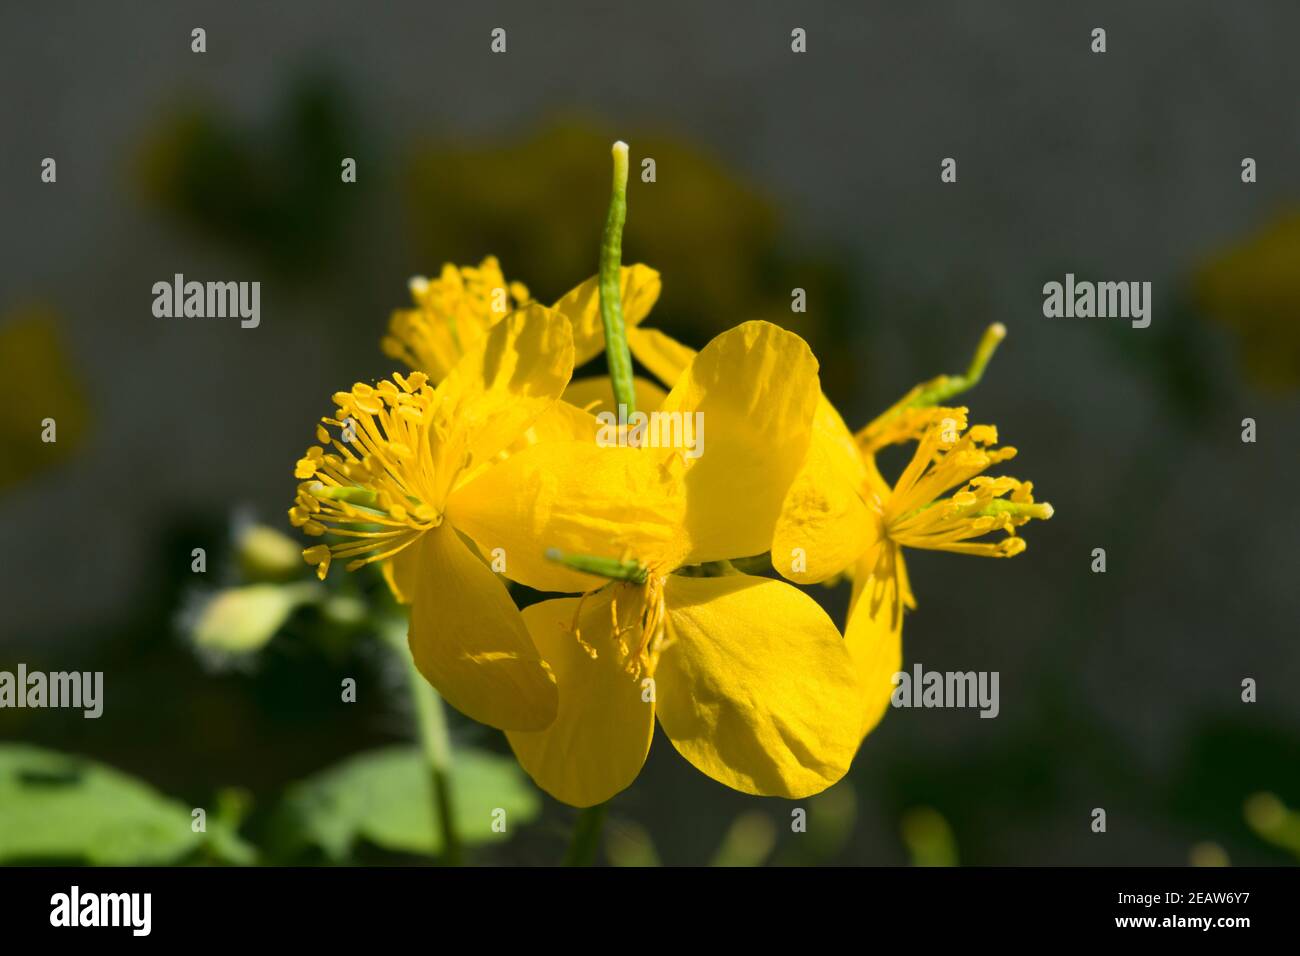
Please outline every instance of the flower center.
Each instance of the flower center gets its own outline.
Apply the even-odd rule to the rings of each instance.
[[[359,382],[350,392],[335,393],[336,416],[323,418],[316,439],[335,451],[313,445],[296,464],[295,475],[300,480],[294,506],[289,513],[291,522],[313,537],[328,534],[343,540],[336,543],[317,545],[303,551],[305,560],[318,566],[318,577],[324,578],[332,559],[348,559],[348,571],[391,557],[443,522],[431,451],[433,391],[423,373],[417,372],[404,379],[399,373],[373,387]],[[339,435],[333,435],[327,426],[339,429]]]
[[[1025,541],[1016,534],[1016,529],[1030,520],[1051,518],[1052,505],[1033,500],[1031,483],[1004,476],[994,477],[981,474],[991,466],[1015,457],[1015,447],[996,448],[997,432],[993,426],[977,425],[967,428],[966,408],[932,409],[930,422],[921,435],[914,456],[885,503],[882,518],[883,530],[890,540],[903,546],[1007,558],[1025,550]],[[995,531],[1004,531],[1008,537],[996,542],[973,541]]]

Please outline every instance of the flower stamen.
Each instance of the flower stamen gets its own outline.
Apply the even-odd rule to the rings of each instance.
[[[994,557],[1010,557],[1023,551],[1026,545],[1015,530],[1032,519],[1048,520],[1054,512],[1050,504],[1033,500],[1032,483],[1005,476],[992,477],[982,474],[988,467],[1015,457],[1016,448],[996,447],[997,433],[993,426],[977,425],[967,428],[966,408],[930,409],[930,421],[912,458],[885,505],[882,522],[887,537],[897,545]],[[999,542],[972,541],[1000,530],[1008,536]],[[889,559],[883,550],[880,561]]]
[[[476,267],[444,264],[439,277],[432,279],[417,275],[408,282],[414,308],[394,311],[387,332],[381,343],[384,353],[414,369],[428,373],[436,383],[446,376],[457,359],[482,338],[491,327],[511,312],[532,300],[529,291],[522,283],[506,281],[496,257],[488,256]]]
[[[297,463],[294,475],[300,479],[294,506],[289,512],[290,521],[311,536],[329,535],[343,540],[307,548],[303,559],[317,566],[318,577],[324,579],[332,559],[349,559],[348,571],[393,557],[443,520],[440,509],[431,504],[439,500],[431,450],[436,394],[421,371],[405,377],[398,374],[373,386],[358,382],[350,392],[335,393],[336,416],[322,418],[316,436],[321,445],[311,447]],[[338,437],[327,426],[341,430]]]

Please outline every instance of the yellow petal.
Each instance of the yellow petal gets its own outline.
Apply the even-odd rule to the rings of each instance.
[[[390,317],[389,332],[381,341],[381,347],[386,355],[404,362],[413,369],[425,372],[434,383],[441,381],[457,363],[463,354],[460,342],[453,333],[445,318],[429,314],[426,309],[395,309]]]
[[[682,503],[677,484],[659,467],[654,456],[632,447],[600,447],[589,440],[536,444],[496,464],[456,490],[448,505],[448,518],[486,550],[502,546],[507,554],[507,577],[542,591],[584,591],[601,584],[602,579],[574,572],[546,558],[547,550],[615,558],[634,558],[657,567],[676,568],[685,555],[686,543],[681,535]]]
[[[540,657],[503,582],[461,541],[454,529],[445,523],[421,536],[409,636],[410,648],[419,670],[452,706],[479,722],[502,729],[540,730],[554,721],[558,706],[555,679],[549,667]]]
[[[511,453],[515,453],[530,445],[554,441],[573,441],[578,440],[594,443],[601,426],[593,414],[568,401],[561,400],[554,403],[534,421],[510,448]]]
[[[599,276],[593,276],[572,290],[555,303],[553,308],[571,321],[575,345],[575,368],[604,352],[604,334],[599,302]],[[649,314],[660,294],[661,280],[657,271],[641,263],[621,268],[621,299],[624,322],[628,329],[635,327]]]
[[[627,333],[629,347],[635,358],[648,369],[665,385],[670,388],[675,385],[680,377],[697,353],[692,349],[676,341],[666,334],[656,329],[642,328],[628,328]]]
[[[434,383],[441,381],[462,356],[473,350],[491,327],[517,306],[527,302],[529,292],[520,283],[507,283],[496,257],[488,256],[477,266],[457,267],[449,263],[444,265],[439,276],[431,280],[424,277],[413,278],[409,285],[415,308],[394,311],[389,329],[381,344],[385,353],[428,375]]]
[[[419,563],[420,546],[416,543],[403,549],[396,554],[381,563],[381,572],[394,597],[399,603],[408,604],[412,602],[415,591],[415,584]]]
[[[573,380],[564,393],[564,400],[595,415],[603,411],[618,412],[614,405],[611,381],[608,376],[597,376]],[[659,408],[667,393],[658,385],[647,378],[636,376],[634,382],[637,410],[648,412]]]
[[[573,349],[569,325],[560,315],[537,304],[530,304],[494,325],[485,337],[462,358],[437,389],[437,430],[444,435],[434,452],[434,470],[447,481],[464,466],[467,453],[473,465],[484,463],[513,443],[562,393],[573,371]]]
[[[822,395],[815,416],[807,458],[786,495],[772,543],[772,565],[786,578],[804,584],[820,582],[847,569],[880,536],[879,509],[868,503],[868,482],[865,464],[848,429],[833,406]]]
[[[687,497],[685,530],[691,544],[688,564],[759,554],[770,549],[775,525],[792,480],[805,459],[819,394],[816,359],[801,338],[770,323],[756,321],[743,324],[716,337],[695,357],[663,403],[660,412],[701,413],[703,425],[702,451],[696,459],[683,459],[684,489]]]
[[[874,453],[867,453],[862,456],[862,460],[866,473],[867,498],[884,502],[892,492],[892,486],[884,479],[879,470]]]
[[[835,626],[813,599],[789,584],[745,575],[713,578],[670,577],[666,585],[667,637],[655,671],[659,722],[679,752],[703,773],[735,789],[754,794],[795,798],[820,792],[840,779],[848,769],[860,740],[861,692],[853,662]]]
[[[526,608],[522,615],[534,642],[555,673],[559,691],[559,706],[555,723],[539,732],[508,731],[507,737],[522,767],[542,789],[564,803],[583,808],[605,801],[630,785],[639,773],[652,742],[655,704],[639,678],[625,670],[623,657],[629,643],[640,638],[636,623],[642,607],[639,589],[617,585],[589,597],[585,603],[573,598],[545,601]],[[620,627],[630,628],[617,639],[613,633],[611,601],[616,602]],[[582,606],[577,635],[571,630],[580,602]]]
[[[893,678],[902,668],[901,633],[905,609],[913,606],[902,549],[882,540],[861,556],[854,570],[854,580],[845,636],[845,642],[854,660],[863,687],[861,733],[863,737],[870,733],[887,711],[894,688]]]
[[[857,442],[833,404],[822,394],[819,398],[813,424],[813,440],[823,447],[829,456],[833,458],[844,479],[856,484],[867,476],[868,464],[860,452]]]

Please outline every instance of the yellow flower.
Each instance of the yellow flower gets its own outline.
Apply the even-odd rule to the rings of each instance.
[[[496,309],[493,303],[521,303],[528,300],[527,288],[518,283],[507,283],[494,256],[486,258],[477,269],[444,265],[440,280],[411,279],[411,286],[418,308],[395,311],[382,344],[385,353],[437,382],[460,356],[466,339],[476,341],[510,312]],[[612,409],[612,387],[608,376],[591,376],[571,382],[559,401],[539,417],[509,450],[513,452],[540,441],[594,437],[598,426],[590,414]],[[621,267],[621,299],[628,340],[639,357],[649,356],[652,362],[661,347],[662,332],[637,327],[650,312],[662,291],[659,272],[642,264]],[[561,297],[552,308],[572,323],[575,369],[604,352],[604,332],[599,307],[599,276],[592,276]],[[635,380],[639,406],[646,412],[657,409],[667,393],[655,382],[639,376]],[[576,590],[573,574],[557,567],[551,576],[551,590]]]
[[[621,292],[626,339],[632,354],[663,383],[674,384],[696,353],[659,331],[641,325],[657,301],[662,287],[658,271],[641,264],[622,267]],[[554,305],[555,310],[569,319],[574,328],[576,357],[575,368],[603,353],[605,346],[599,299],[599,276],[593,276],[561,298]],[[612,385],[609,376],[590,376],[572,381],[563,397],[566,403],[594,414],[606,411],[615,412]],[[637,408],[646,412],[658,410],[668,393],[657,382],[638,375],[634,379]]]
[[[799,797],[821,791],[844,775],[857,748],[861,688],[844,640],[815,601],[787,583],[734,573],[713,577],[675,571],[765,551],[788,487],[806,454],[818,391],[816,361],[801,339],[765,322],[748,322],[716,338],[688,364],[657,411],[703,416],[707,438],[702,455],[691,459],[675,448],[599,447],[593,439],[543,442],[513,455],[469,489],[475,511],[466,531],[495,541],[514,536],[512,575],[527,585],[547,590],[555,567],[545,549],[622,559],[641,573],[613,585],[591,577],[594,594],[542,602],[523,611],[529,633],[556,673],[560,696],[556,722],[543,731],[507,734],[521,764],[544,790],[575,807],[597,804],[630,785],[646,758],[656,718],[676,749],[703,773],[735,789],[754,794]]]
[[[916,608],[901,548],[910,547],[1006,558],[1024,551],[1025,543],[1014,531],[1033,518],[1051,518],[1051,505],[1034,502],[1031,483],[983,476],[985,469],[1015,456],[1015,448],[996,448],[997,434],[992,426],[967,427],[967,409],[936,407],[935,401],[973,385],[1006,329],[994,324],[986,334],[970,371],[964,376],[939,376],[917,386],[854,436],[824,394],[818,397],[806,459],[790,486],[770,545],[773,566],[786,578],[802,584],[822,583],[848,571],[854,581],[844,638],[859,667],[866,693],[861,732],[865,737],[884,714],[901,661],[902,610]],[[641,327],[629,343],[638,360],[666,383],[676,383],[695,353],[661,332]],[[875,453],[884,446],[918,440],[912,462],[892,488],[882,477],[875,464]],[[1009,536],[998,542],[976,540],[1001,529]]]
[[[514,308],[528,300],[527,288],[518,283],[507,283],[494,256],[486,258],[477,269],[444,265],[441,279],[431,281],[418,276],[410,281],[417,308],[395,311],[382,344],[385,353],[437,382],[462,354],[466,341],[475,342]],[[577,410],[593,413],[611,409],[612,388],[608,376],[595,376],[573,381],[558,401],[511,447],[511,451],[545,440],[594,436],[597,422]],[[592,276],[557,300],[552,308],[572,323],[575,369],[604,352],[604,331],[599,309],[599,276]],[[659,332],[636,328],[657,302],[661,288],[660,273],[646,265],[636,264],[621,268],[621,300],[630,344],[653,354]],[[640,377],[635,380],[640,407],[647,411],[656,409],[667,393],[654,382]],[[553,583],[555,590],[575,590],[573,576],[557,567]],[[505,312],[495,306],[503,303],[509,307]]]
[[[822,398],[807,459],[789,491],[772,542],[772,564],[783,576],[801,583],[816,583],[848,571],[854,579],[845,639],[860,668],[867,694],[862,726],[864,737],[883,716],[901,660],[902,610],[916,608],[901,549],[911,547],[991,557],[1011,557],[1026,549],[1016,530],[1030,520],[1051,518],[1052,506],[1034,501],[1031,483],[983,474],[988,468],[1014,457],[1017,449],[996,447],[997,429],[987,425],[968,426],[966,408],[917,408],[900,403],[853,438],[832,405]],[[917,440],[914,456],[892,487],[879,475],[874,456],[880,446]],[[1007,536],[999,541],[981,540],[1000,530]]]
[[[575,369],[603,352],[605,346],[603,325],[599,308],[599,276],[592,276],[557,300],[553,308],[568,319],[573,327],[575,346]],[[659,297],[662,286],[660,275],[656,270],[641,264],[620,267],[620,298],[625,326],[630,342],[642,320],[649,314]]]
[[[385,353],[426,374],[435,383],[440,382],[464,355],[479,345],[491,327],[530,299],[528,289],[519,282],[507,283],[496,257],[488,256],[476,267],[444,264],[440,276],[432,280],[422,276],[411,278],[409,286],[415,308],[395,310],[390,320],[389,332],[380,343]]]
[[[427,375],[436,384],[463,355],[481,340],[490,328],[531,299],[525,285],[506,280],[495,257],[488,257],[476,268],[444,265],[439,279],[413,278],[409,284],[416,308],[394,311],[382,347],[386,354]],[[574,366],[579,367],[604,351],[603,328],[599,312],[598,277],[593,276],[562,296],[552,308],[569,320],[573,328]],[[631,331],[650,311],[660,295],[661,283],[658,271],[636,263],[621,268],[621,296],[625,321]]]
[[[494,325],[462,355],[436,389],[421,371],[335,394],[336,412],[318,427],[318,441],[298,462],[295,474],[301,481],[290,520],[310,535],[332,535],[340,540],[306,549],[304,556],[323,578],[333,559],[347,559],[349,571],[381,560],[394,591],[411,602],[410,646],[420,671],[451,704],[479,722],[505,729],[540,729],[554,720],[557,704],[554,675],[538,653],[504,584],[461,535],[465,536],[484,554],[492,554],[505,540],[479,535],[478,509],[503,503],[486,501],[476,490],[498,470],[502,452],[514,443],[554,404],[572,375],[573,347],[569,322],[543,307],[532,303]],[[494,493],[516,498],[516,489],[494,485]],[[341,430],[336,438],[326,426]]]

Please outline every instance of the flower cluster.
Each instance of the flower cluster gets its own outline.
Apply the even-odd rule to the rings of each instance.
[[[659,273],[643,264],[604,270],[545,307],[489,258],[475,268],[444,267],[439,278],[412,280],[413,307],[394,313],[382,347],[411,371],[333,395],[335,410],[317,428],[317,442],[298,461],[292,523],[321,541],[303,552],[323,578],[335,559],[351,570],[377,562],[397,599],[410,607],[409,647],[421,672],[449,703],[473,719],[505,731],[522,766],[544,790],[574,807],[598,804],[630,785],[646,759],[656,721],[677,750],[704,774],[742,792],[796,798],[819,792],[844,776],[863,738],[879,721],[900,668],[903,610],[915,606],[902,551],[918,547],[1005,558],[1025,549],[1018,529],[1052,509],[1034,500],[1030,483],[984,473],[1015,455],[988,425],[968,425],[967,410],[944,402],[976,380],[1002,329],[992,329],[969,376],[938,378],[918,387],[855,435],[820,391],[817,361],[801,337],[764,321],[748,321],[716,337],[697,353],[643,323],[660,293]],[[623,343],[654,379],[635,378],[637,410],[700,417],[708,429],[707,451],[694,456],[663,442],[598,441],[598,415],[634,384],[615,375],[571,380],[574,369],[602,353],[607,341]],[[799,586],[851,577],[852,599],[844,632]],[[913,443],[911,462],[891,486],[874,463],[880,447]],[[518,610],[506,582],[561,595]],[[743,573],[768,562],[781,578]],[[622,307],[611,337],[609,301]]]

